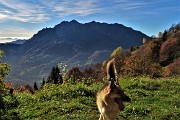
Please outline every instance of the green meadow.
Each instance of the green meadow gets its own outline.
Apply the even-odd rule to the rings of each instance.
[[[4,95],[2,98],[4,109],[0,109],[1,120],[98,120],[99,116],[99,113],[96,106],[96,93],[101,87],[104,83],[99,82],[97,83],[88,84],[81,82],[74,84],[66,82],[61,85],[49,84],[45,84],[42,89],[38,90],[35,94],[23,93],[17,93],[12,96],[8,95]],[[140,77],[138,78],[120,78],[119,81],[126,94],[133,100],[129,103],[125,103],[126,109],[119,114],[117,119],[126,120],[180,120],[180,78],[167,78],[153,79]]]

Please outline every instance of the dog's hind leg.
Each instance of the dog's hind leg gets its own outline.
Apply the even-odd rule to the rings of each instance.
[[[102,114],[100,114],[100,116],[99,120],[107,120],[105,116]]]
[[[103,117],[103,116],[104,115],[100,114],[99,120],[104,120]]]

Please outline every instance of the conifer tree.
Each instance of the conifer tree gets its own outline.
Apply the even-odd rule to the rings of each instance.
[[[58,66],[56,66],[56,73],[57,83],[62,84],[63,82],[62,74]]]
[[[42,81],[41,88],[45,85],[45,82],[46,84],[44,77]]]
[[[165,42],[167,39],[167,31],[165,30],[162,37],[162,42]]]
[[[51,71],[49,76],[48,77],[47,81],[48,83],[61,84],[63,83],[62,75],[59,68],[58,67],[58,66],[54,67],[53,67]]]
[[[34,87],[33,85],[34,89],[34,90],[38,90],[38,88],[36,82],[34,82]]]
[[[135,50],[134,46],[131,46],[130,49],[131,53],[132,52]]]

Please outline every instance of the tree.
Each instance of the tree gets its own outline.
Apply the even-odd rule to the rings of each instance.
[[[156,37],[157,36],[153,35],[152,34],[151,39],[155,39]]]
[[[116,60],[115,64],[118,76],[119,74],[120,76],[121,68],[124,64],[124,62],[125,58],[130,56],[131,52],[130,54],[130,51],[122,51],[124,50],[120,47],[116,48],[113,52],[112,51],[111,58],[115,58],[115,62]]]
[[[72,79],[72,82],[75,82],[82,79],[83,78],[83,74],[79,68],[80,67],[75,67],[71,68],[67,74],[67,79]]]
[[[34,86],[33,86],[35,91],[39,89],[38,88],[36,82],[34,82]]]
[[[57,81],[56,79],[55,84],[59,84],[57,83],[62,84],[63,82],[62,74],[58,66],[56,66],[55,70],[56,68],[55,72],[56,70],[56,75]]]
[[[162,42],[165,42],[167,39],[167,31],[165,30],[162,36]]]
[[[5,76],[7,76],[9,72],[10,68],[10,67],[7,63],[3,63],[1,60],[1,59],[5,54],[1,49],[0,52],[0,92],[2,92],[2,90],[3,90],[5,86],[4,85],[4,80]]]
[[[91,83],[98,82],[98,81],[102,81],[104,77],[105,75],[106,77],[106,70],[103,66],[102,64],[97,64],[94,66],[92,66],[88,68],[85,68],[83,71],[83,76],[87,81],[88,79],[91,80]],[[105,64],[107,64],[106,62]]]
[[[178,51],[179,47],[177,39],[173,38],[172,38],[170,39],[169,39],[164,42],[163,43],[160,50],[160,64],[163,66],[165,66],[173,62],[173,61],[177,56],[178,58],[179,49]]]
[[[61,73],[59,68],[58,67],[57,65],[56,67],[54,67],[52,68],[49,76],[48,75],[47,83],[60,84],[64,83],[63,82],[62,74]]]
[[[0,52],[0,113],[1,115],[1,111],[4,110],[5,105],[3,99],[2,93],[4,92],[5,88],[4,79],[6,75],[8,75],[10,68],[10,67],[7,63],[3,63],[1,60],[1,59],[5,54],[1,49]]]
[[[180,76],[180,68],[179,70],[180,66],[180,57],[175,60],[174,61],[174,62],[170,64],[166,67],[165,68],[164,73],[164,77],[176,76]]]
[[[134,46],[131,46],[130,48],[130,52],[133,52],[135,50]]]
[[[44,77],[42,81],[41,88],[45,85],[45,82],[46,84]]]
[[[117,48],[112,52],[111,57],[121,57],[123,53],[123,49],[120,47]]]

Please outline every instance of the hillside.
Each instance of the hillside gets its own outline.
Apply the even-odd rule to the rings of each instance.
[[[97,109],[95,96],[97,92],[103,84],[99,82],[100,83],[92,83],[91,85],[87,85],[81,82],[76,84],[66,83],[62,85],[46,84],[42,89],[38,91],[34,94],[24,93],[17,93],[13,96],[7,96],[3,97],[4,106],[0,108],[0,119],[3,120],[7,119],[28,120],[47,120],[51,119],[56,120],[65,120],[69,119],[78,120],[97,120],[99,116],[99,113]],[[174,79],[175,78],[162,79],[136,78],[131,79],[121,79],[120,83],[128,96],[133,100],[129,103],[125,103],[126,107],[124,111],[120,113],[118,118],[122,120],[168,120],[178,120],[180,117],[180,91],[180,78]]]
[[[77,65],[80,66],[88,65],[96,63],[101,62],[108,58],[113,50],[119,46],[120,46],[124,49],[128,49],[132,46],[138,46],[142,44],[142,39],[144,38],[149,39],[149,37],[139,31],[136,31],[121,24],[116,24],[118,23],[113,24],[101,23],[93,21],[89,23],[83,24],[73,20],[69,22],[68,21],[64,21],[57,25],[53,28],[45,28],[41,30],[25,43],[21,45],[0,45],[0,49],[4,50],[6,54],[6,58],[3,60],[11,65],[11,69],[10,74],[7,80],[13,82],[15,85],[21,83],[26,83],[31,84],[35,81],[40,81],[43,77],[47,77],[48,74],[51,68],[56,65],[61,63],[66,64],[70,67]]]

